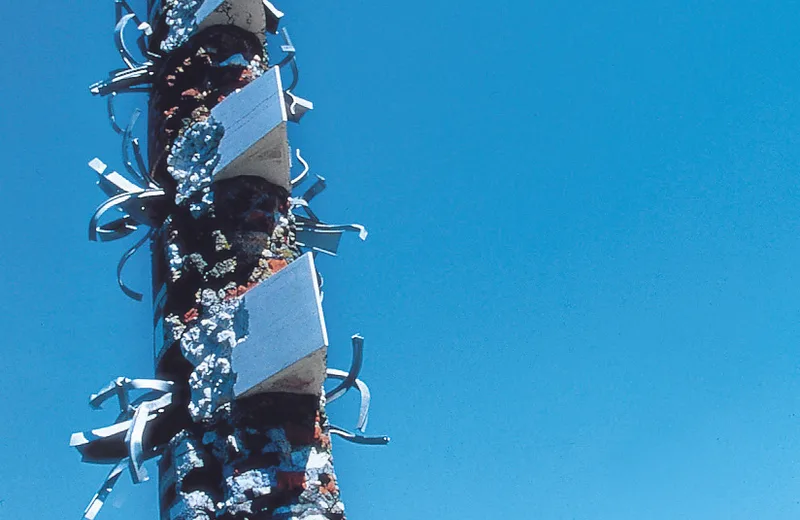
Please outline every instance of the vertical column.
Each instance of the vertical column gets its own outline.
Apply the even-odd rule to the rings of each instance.
[[[295,219],[290,208],[290,159],[286,128],[289,114],[280,66],[270,67],[264,44],[267,28],[278,26],[276,12],[259,2],[230,2],[174,2],[154,11],[152,49],[163,54],[164,65],[154,82],[150,105],[151,168],[157,181],[175,192],[175,206],[156,234],[153,244],[156,320],[163,322],[156,335],[157,376],[179,384],[187,406],[182,429],[169,441],[160,463],[162,516],[163,520],[266,518],[344,518],[332,462],[330,440],[321,387],[325,374],[325,335],[312,259],[296,269],[288,266],[301,257]],[[286,366],[264,367],[250,375],[256,355],[233,356],[244,349],[255,350],[274,349],[273,356],[288,356]],[[283,270],[294,279],[260,286]],[[259,380],[248,389],[236,385],[249,376]],[[306,327],[292,335],[281,334],[280,327]],[[250,292],[263,291],[264,297],[251,297]],[[311,314],[297,317],[298,308]]]
[[[123,257],[117,269],[119,285],[129,297],[143,298],[121,280],[125,263],[144,243],[151,243],[155,379],[117,378],[90,400],[96,409],[116,395],[121,411],[114,425],[74,434],[71,441],[87,462],[113,465],[111,471],[83,516],[93,520],[126,467],[137,484],[148,479],[143,462],[159,456],[160,507],[162,520],[221,519],[340,519],[345,517],[331,457],[331,433],[360,444],[386,444],[389,438],[365,436],[370,393],[358,376],[362,362],[363,338],[353,335],[353,361],[349,372],[326,368],[328,340],[315,254],[335,255],[343,232],[354,231],[366,239],[366,230],[360,226],[324,224],[308,205],[326,186],[324,178],[312,179],[300,151],[290,149],[287,126],[298,122],[314,105],[294,94],[298,76],[294,47],[284,29],[280,60],[271,64],[267,49],[267,33],[276,33],[283,14],[267,0],[149,0],[147,17],[139,17],[125,0],[116,0],[116,44],[126,66],[90,88],[95,95],[106,96],[112,127],[121,135],[125,176],[111,170],[97,158],[90,163],[108,200],[99,207],[90,221],[90,239],[102,241],[124,239],[142,226],[149,230]],[[118,124],[113,101],[118,94],[149,92],[148,161],[133,133],[140,112],[136,110],[125,128]],[[362,395],[356,433],[329,424],[324,404],[338,398],[353,387]],[[138,59],[126,43],[127,33],[138,31]],[[330,378],[341,382],[326,393],[322,384]],[[292,156],[303,168],[292,178]],[[311,180],[301,197],[290,195]]]

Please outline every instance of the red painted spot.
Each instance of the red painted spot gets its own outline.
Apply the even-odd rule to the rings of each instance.
[[[276,273],[288,265],[287,261],[282,259],[268,259],[268,265],[270,269],[273,273]]]
[[[184,323],[189,323],[189,322],[194,320],[198,318],[199,313],[197,309],[195,308],[194,308],[184,314],[183,319]]]
[[[277,476],[278,485],[279,489],[287,491],[303,490],[306,489],[305,472],[278,472],[276,476]]]
[[[202,96],[201,92],[194,88],[190,88],[182,92],[181,95],[185,97],[192,97],[197,98],[202,97]]]

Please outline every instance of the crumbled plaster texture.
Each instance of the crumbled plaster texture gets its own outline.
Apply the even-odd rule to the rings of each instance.
[[[232,92],[245,86],[263,74],[268,68],[266,51],[256,37],[234,27],[220,26],[207,29],[165,59],[160,72],[153,85],[150,104],[150,157],[156,179],[162,186],[173,187],[174,182],[167,170],[166,159],[180,133],[185,132],[186,126],[207,116],[213,108]]]
[[[187,128],[181,134],[175,141],[170,154],[167,159],[167,171],[177,183],[175,198],[175,203],[179,206],[193,198],[190,207],[192,214],[196,217],[207,212],[213,202],[213,197],[210,189],[214,167],[219,160],[218,147],[224,133],[222,125],[214,121],[212,117],[208,116],[194,122]],[[199,200],[192,195],[201,194]]]
[[[165,3],[165,21],[168,27],[168,33],[160,45],[161,50],[165,52],[171,52],[185,44],[197,29],[196,13],[202,4],[202,0],[168,0]]]
[[[205,428],[184,431],[171,441],[161,461],[162,483],[162,520],[185,520],[199,518],[211,518],[221,520],[267,519],[284,520],[344,520],[344,509],[334,471],[328,422],[324,412],[324,398],[286,394],[266,394],[258,398],[232,403],[220,409]]]
[[[160,463],[162,520],[343,520],[344,512],[333,467],[328,423],[322,397],[288,394],[263,394],[232,401],[231,351],[247,336],[249,317],[241,296],[301,256],[296,241],[296,223],[289,206],[289,192],[258,177],[240,176],[214,182],[210,175],[224,129],[209,117],[211,109],[233,91],[243,87],[267,70],[267,56],[258,38],[236,27],[213,27],[192,35],[193,28],[185,23],[196,5],[182,0],[168,2],[167,11],[175,42],[189,38],[167,57],[153,88],[150,105],[150,159],[156,181],[175,196],[175,203],[157,234],[153,251],[155,287],[166,284],[166,296],[163,306],[165,331],[170,344],[158,361],[157,376],[176,381],[176,401],[187,404],[176,421],[178,433],[168,442]]]
[[[197,17],[205,1],[200,0],[166,0],[164,8],[164,19],[167,29],[159,48],[163,52],[172,52],[187,44],[200,28],[218,25],[227,26],[235,26],[258,37],[262,42],[265,38],[265,24],[263,3],[258,0],[225,0],[221,2],[217,2],[206,7],[215,7],[214,11],[210,12],[206,9],[204,14],[199,15],[204,19],[199,21]],[[260,12],[254,13],[248,8],[257,8]]]
[[[191,218],[185,218],[177,225],[176,215],[167,220],[168,237],[165,253],[170,271],[169,280],[176,286],[167,295],[180,290],[184,300],[187,293],[194,296],[191,307],[167,315],[165,329],[180,346],[181,354],[194,367],[188,379],[190,391],[189,412],[194,421],[208,420],[219,406],[232,399],[235,376],[231,370],[231,355],[236,345],[247,338],[247,314],[243,306],[242,294],[285,266],[299,255],[296,245],[290,242],[295,233],[284,193],[254,178],[234,178],[220,183],[212,190],[212,170],[218,158],[217,148],[225,129],[204,114],[184,129],[174,143],[168,159],[168,171],[176,182],[175,206],[185,215],[187,209]],[[188,284],[179,283],[186,276]],[[218,192],[219,202],[213,204]]]

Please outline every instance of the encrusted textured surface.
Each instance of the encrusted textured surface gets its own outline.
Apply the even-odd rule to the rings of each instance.
[[[269,68],[265,31],[275,32],[283,13],[266,0],[148,0],[149,23],[122,0],[115,3],[117,18],[115,37],[125,69],[113,71],[109,80],[91,86],[93,95],[108,96],[108,114],[112,127],[122,138],[122,174],[95,158],[90,164],[108,198],[90,218],[90,240],[122,240],[142,226],[149,231],[121,257],[117,278],[124,293],[139,301],[143,296],[125,286],[120,275],[125,263],[146,241],[152,245],[155,379],[116,377],[89,401],[96,408],[116,396],[121,411],[112,425],[74,433],[70,441],[87,462],[112,465],[109,473],[84,513],[84,520],[94,520],[125,469],[137,484],[147,480],[144,461],[160,456],[161,517],[165,520],[211,519],[238,520],[344,520],[331,454],[331,433],[360,444],[386,444],[389,438],[364,436],[371,393],[359,376],[364,338],[353,336],[353,360],[349,372],[327,368],[328,338],[314,253],[335,254],[342,233],[353,230],[366,239],[364,226],[326,224],[308,206],[326,185],[320,176],[298,197],[289,191],[301,189],[310,169],[298,150],[289,146],[287,126],[296,123],[313,105],[292,93],[298,78],[294,46],[284,30],[281,67]],[[134,132],[139,108],[124,128],[118,124],[113,102],[116,94],[149,91],[148,161]],[[353,387],[362,395],[355,433],[328,423],[324,401],[337,399]],[[139,32],[138,58],[124,40],[125,26],[134,23]],[[298,177],[291,173],[292,151],[305,169]],[[326,394],[322,385],[326,377],[342,381]],[[280,70],[289,70],[294,79],[285,89]]]
[[[184,431],[173,439],[161,462],[162,492],[162,519],[214,518],[228,520],[259,519],[344,519],[344,511],[334,473],[328,424],[323,405],[316,397],[287,394],[270,394],[235,402],[220,409],[209,422]]]
[[[297,228],[286,189],[254,176],[235,176],[214,182],[212,174],[225,128],[211,117],[211,109],[236,89],[242,88],[266,71],[266,53],[256,37],[236,27],[215,27],[198,31],[185,21],[193,17],[198,2],[171,2],[166,12],[170,32],[160,49],[178,49],[167,58],[151,99],[151,162],[156,178],[174,194],[175,206],[159,228],[154,241],[154,287],[166,286],[163,314],[166,347],[157,358],[159,377],[175,381],[186,406],[184,428],[169,442],[161,461],[162,520],[205,519],[341,519],[345,517],[332,462],[329,428],[324,409],[324,397],[270,393],[235,400],[232,392],[236,376],[231,367],[231,352],[248,336],[250,317],[242,295],[301,256],[296,240]]]
[[[165,3],[165,9],[164,20],[168,28],[168,35],[160,42],[160,49],[165,52],[170,52],[185,44],[196,30],[198,26],[196,15],[202,4],[202,0],[167,0]]]
[[[174,181],[167,171],[166,160],[179,133],[187,126],[187,122],[199,121],[210,114],[210,110],[236,89],[242,88],[263,74],[267,69],[266,50],[255,36],[236,27],[221,26],[207,29],[178,50],[166,57],[156,81],[154,81],[150,100],[149,137],[149,152],[154,175],[162,186],[174,186]]]

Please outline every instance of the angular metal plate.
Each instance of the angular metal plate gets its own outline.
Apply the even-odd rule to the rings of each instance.
[[[268,392],[281,392],[320,395],[326,374],[326,360],[328,341],[316,271],[312,254],[307,253],[244,295],[244,304],[249,316],[249,337],[232,351],[232,369],[238,376],[233,390],[237,398]]]
[[[287,116],[279,67],[275,66],[241,90],[230,95],[211,110],[212,117],[224,127],[224,134],[218,149],[220,160],[214,172],[215,180],[237,176],[250,175],[262,177],[274,184],[290,190],[290,171],[291,161],[286,124]]]

